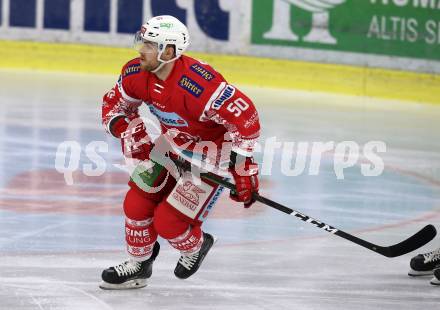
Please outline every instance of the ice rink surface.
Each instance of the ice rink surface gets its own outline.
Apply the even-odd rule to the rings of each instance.
[[[267,207],[258,204],[248,210],[229,203],[226,193],[203,227],[220,238],[196,275],[185,281],[174,278],[173,271],[179,255],[164,240],[148,286],[140,290],[104,291],[98,288],[102,269],[125,260],[123,220],[121,205],[127,186],[128,174],[119,168],[123,162],[118,141],[106,135],[100,123],[101,96],[114,85],[116,77],[93,75],[53,74],[10,70],[0,72],[1,107],[0,120],[0,309],[156,309],[247,309],[438,309],[440,305],[440,288],[429,285],[430,277],[408,278],[407,273],[411,256],[440,245],[438,238],[416,252],[389,259]],[[325,94],[242,87],[258,106],[262,125],[262,140],[273,136],[284,145],[289,142],[354,141],[362,146],[369,141],[385,141],[388,152],[380,154],[386,167],[380,176],[366,177],[361,174],[362,158],[354,167],[344,170],[344,180],[337,180],[331,152],[322,159],[318,177],[305,172],[297,176],[287,176],[282,173],[280,151],[276,153],[271,175],[261,175],[261,193],[286,205],[374,243],[389,245],[399,242],[430,222],[440,229],[440,106]],[[55,169],[56,150],[63,141],[77,141],[81,151],[77,170],[72,175],[73,185],[67,185],[63,175]],[[86,149],[98,143],[104,141],[109,150],[101,149],[94,158]],[[94,169],[106,162],[105,174],[87,177],[87,169]]]

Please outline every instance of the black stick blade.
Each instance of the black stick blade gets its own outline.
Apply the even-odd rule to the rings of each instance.
[[[435,237],[437,232],[434,226],[430,224],[421,229],[421,230],[412,236],[405,240],[395,245],[387,247],[378,247],[374,250],[379,253],[387,257],[395,257],[403,255],[413,251],[425,245]]]

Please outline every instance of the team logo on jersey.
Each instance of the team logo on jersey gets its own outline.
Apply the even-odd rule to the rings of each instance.
[[[204,88],[197,83],[195,81],[184,75],[183,75],[179,82],[178,83],[180,87],[181,87],[196,97],[198,97],[203,93],[204,89]]]
[[[233,86],[229,85],[227,85],[222,91],[217,98],[217,99],[214,100],[212,104],[212,108],[216,110],[219,110],[226,100],[232,98],[235,93],[235,89]]]
[[[129,66],[125,69],[125,70],[123,74],[123,78],[124,77],[134,74],[138,73],[140,70],[140,64],[133,64]]]
[[[161,123],[168,126],[181,127],[187,127],[188,125],[187,121],[186,121],[176,113],[172,112],[166,112],[162,111],[151,105],[149,105],[149,109],[151,113],[157,117]]]
[[[192,71],[199,75],[204,79],[208,81],[210,81],[215,78],[215,75],[201,66],[197,64],[193,64],[190,68]]]

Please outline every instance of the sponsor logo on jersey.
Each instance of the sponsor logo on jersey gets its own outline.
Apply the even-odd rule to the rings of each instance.
[[[208,81],[210,81],[215,78],[215,75],[201,66],[197,64],[193,64],[190,68],[192,71],[199,75],[204,79]]]
[[[227,85],[219,95],[213,102],[212,104],[212,108],[216,110],[219,110],[226,100],[230,99],[235,93],[235,89],[233,86],[229,85]]]
[[[140,70],[140,64],[133,64],[129,66],[124,70],[123,77],[125,77],[134,74],[138,73]]]
[[[203,93],[204,89],[204,88],[197,83],[195,81],[184,75],[183,75],[179,82],[178,83],[180,87],[181,87],[196,97],[198,97]]]
[[[219,186],[214,195],[211,199],[208,205],[203,213],[199,216],[199,220],[202,221],[204,221],[209,214],[209,213],[219,198],[225,187]]]
[[[154,105],[158,107],[158,108],[165,109],[165,105],[163,105],[158,102],[153,100],[152,103]]]
[[[180,202],[186,207],[193,211],[195,211],[198,206],[199,206],[200,202],[200,194],[204,194],[207,192],[194,184],[190,181],[186,181],[183,185],[178,185],[176,191],[173,196],[174,196],[174,198]]]
[[[149,105],[149,109],[151,113],[157,117],[161,123],[168,126],[181,127],[187,127],[188,125],[187,121],[186,121],[180,116],[176,113],[172,112],[166,112],[162,111],[151,105]]]

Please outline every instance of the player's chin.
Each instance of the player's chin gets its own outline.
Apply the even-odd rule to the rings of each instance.
[[[149,72],[153,71],[156,67],[157,66],[150,65],[152,64],[144,63],[141,62],[140,66],[141,70]]]
[[[150,66],[146,63],[141,61],[140,64],[140,69],[144,71],[149,71],[151,70],[151,66]]]

